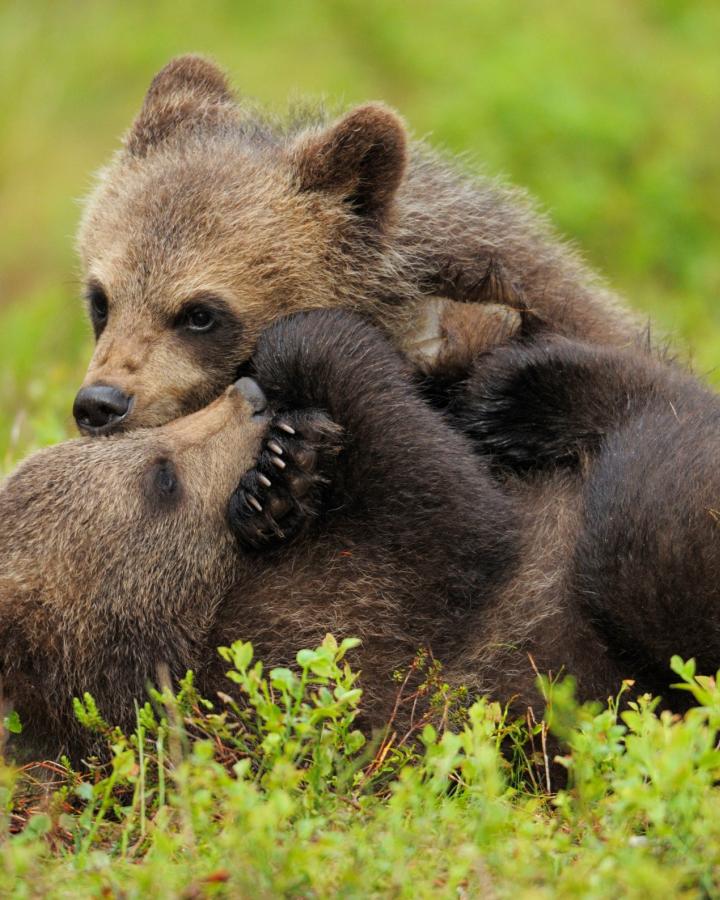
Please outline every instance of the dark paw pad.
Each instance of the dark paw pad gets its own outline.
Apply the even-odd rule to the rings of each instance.
[[[301,533],[320,511],[324,488],[331,480],[333,463],[340,449],[340,428],[323,413],[315,411],[282,413],[271,420],[256,467],[244,475],[230,502],[229,513],[231,526],[241,544],[252,549],[268,549],[285,544]]]

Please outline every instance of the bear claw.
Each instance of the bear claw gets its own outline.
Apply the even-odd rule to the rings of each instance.
[[[331,480],[331,466],[340,449],[340,428],[321,412],[311,410],[285,414],[270,421],[260,454],[255,466],[243,476],[229,504],[229,522],[240,544],[254,550],[266,550],[284,545],[304,531],[320,512],[325,488]]]

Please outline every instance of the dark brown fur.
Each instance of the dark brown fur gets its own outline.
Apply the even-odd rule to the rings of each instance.
[[[533,346],[504,348],[495,352],[486,366],[478,367],[456,419],[493,463],[496,470],[521,497],[536,484],[547,497],[557,480],[576,486],[564,506],[563,517],[574,507],[571,543],[560,567],[566,574],[566,592],[577,610],[611,649],[612,658],[650,690],[666,692],[669,660],[673,653],[696,658],[702,671],[713,672],[720,666],[720,640],[715,618],[720,591],[720,480],[717,463],[720,446],[720,402],[715,394],[676,364],[649,353],[596,346],[555,338],[537,341]],[[532,558],[546,564],[540,548]]]
[[[234,99],[223,74],[210,62],[192,56],[175,59],[156,76],[123,148],[102,173],[86,207],[79,235],[80,256],[89,293],[108,297],[108,321],[95,320],[98,343],[85,383],[115,385],[134,400],[129,415],[113,427],[157,425],[201,407],[227,387],[250,354],[261,331],[277,317],[302,309],[339,307],[354,310],[377,323],[421,372],[459,375],[476,354],[517,334],[523,320],[519,310],[529,307],[553,332],[601,343],[622,344],[632,339],[636,323],[520,193],[468,175],[421,143],[409,141],[401,118],[381,104],[366,104],[329,124],[321,114],[303,114],[282,125]],[[233,322],[232,342],[225,339],[223,322],[192,349],[182,310],[209,297],[217,298]]]
[[[275,324],[261,340],[254,365],[275,412],[334,420],[342,429],[342,444],[321,506],[299,539],[269,555],[242,550],[235,542],[226,515],[227,500],[242,473],[252,468],[267,426],[234,387],[207,409],[167,426],[102,441],[75,441],[42,452],[25,463],[0,491],[0,672],[26,724],[25,740],[49,751],[86,752],[88,738],[72,724],[71,697],[89,689],[111,721],[131,726],[134,703],[163,662],[175,678],[194,667],[205,692],[227,687],[214,648],[240,637],[251,639],[268,663],[290,663],[297,647],[315,645],[327,631],[364,639],[355,663],[361,665],[366,724],[383,723],[397,688],[390,675],[425,644],[442,660],[451,681],[514,702],[516,708],[538,703],[529,652],[542,672],[567,669],[577,675],[582,696],[602,698],[617,690],[621,677],[635,677],[638,690],[667,684],[667,658],[674,648],[714,668],[720,655],[712,616],[720,566],[713,512],[720,485],[712,463],[720,424],[717,399],[686,375],[623,351],[602,351],[569,342],[499,351],[470,388],[464,422],[478,444],[491,443],[489,419],[507,408],[497,401],[513,377],[519,382],[509,393],[522,405],[524,393],[561,370],[585,404],[565,406],[562,394],[547,426],[566,421],[558,433],[537,423],[556,459],[538,473],[509,471],[504,483],[491,475],[471,442],[424,404],[408,381],[402,361],[374,329],[347,313],[317,311]],[[562,435],[582,435],[582,457],[568,453]],[[175,490],[167,487],[167,468],[178,474]],[[653,472],[650,492],[641,484]]]

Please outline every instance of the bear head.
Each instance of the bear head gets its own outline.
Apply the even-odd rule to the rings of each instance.
[[[56,747],[72,739],[72,698],[87,690],[119,725],[132,707],[132,697],[144,696],[146,682],[157,681],[159,665],[176,677],[206,661],[205,641],[219,604],[241,574],[242,559],[227,518],[228,501],[242,474],[253,466],[267,422],[256,392],[244,392],[240,382],[203,410],[165,426],[97,440],[78,439],[40,451],[23,463],[0,487],[0,685],[39,742],[52,738]]]
[[[343,306],[366,311],[374,303],[389,307],[385,319],[398,314],[402,278],[397,254],[387,252],[396,194],[406,166],[406,132],[398,115],[378,104],[360,106],[330,125],[311,115],[281,127],[235,100],[222,73],[211,63],[193,55],[172,60],[153,80],[140,113],[111,164],[103,171],[84,211],[78,241],[89,313],[96,337],[96,348],[73,411],[81,432],[92,435],[160,424],[203,407],[237,377],[263,328],[279,316],[301,309]]]

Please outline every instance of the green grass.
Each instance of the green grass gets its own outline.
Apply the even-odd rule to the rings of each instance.
[[[152,75],[173,54],[194,50],[212,55],[228,68],[238,89],[278,108],[290,95],[324,96],[349,103],[378,97],[399,108],[415,132],[454,152],[469,154],[473,165],[529,188],[611,284],[691,354],[698,370],[720,384],[720,251],[720,115],[720,6],[713,0],[607,0],[601,3],[505,0],[240,2],[3,0],[0,4],[0,359],[0,470],[6,470],[31,449],[71,434],[70,406],[91,350],[79,300],[73,242],[80,198],[132,119]],[[714,682],[697,682],[685,671],[701,705],[683,720],[656,714],[648,700],[623,713],[580,709],[557,687],[553,725],[570,741],[570,787],[559,793],[542,789],[545,760],[525,761],[517,729],[494,704],[480,704],[457,735],[426,733],[416,753],[358,746],[352,723],[355,698],[318,728],[317,713],[337,701],[309,687],[276,675],[270,688],[282,714],[250,704],[251,715],[223,707],[209,712],[188,689],[186,707],[166,697],[159,705],[170,724],[144,713],[136,736],[107,735],[114,747],[112,767],[76,775],[60,767],[44,775],[60,782],[48,790],[31,783],[38,773],[0,769],[0,896],[39,897],[369,896],[527,897],[720,896],[720,762],[717,749],[720,702]],[[333,667],[323,677],[333,689],[348,675]],[[499,749],[502,741],[518,751],[510,769]],[[246,671],[228,690],[251,693]],[[88,725],[104,727],[86,706]]]
[[[229,667],[228,693],[211,704],[199,698],[188,676],[178,696],[159,692],[138,713],[138,730],[128,737],[107,726],[89,696],[76,706],[84,726],[106,735],[112,761],[81,775],[60,764],[44,767],[52,786],[37,783],[38,766],[19,776],[0,766],[0,895],[55,898],[108,897],[473,897],[584,898],[716,896],[720,895],[720,750],[720,691],[714,679],[696,677],[693,666],[674,659],[673,667],[699,704],[682,719],[656,711],[655,701],[643,696],[620,712],[617,698],[605,707],[577,705],[569,681],[546,684],[550,730],[566,741],[568,752],[561,760],[567,784],[549,794],[545,764],[541,726],[534,727],[535,755],[528,750],[526,727],[509,721],[497,703],[474,703],[453,731],[433,727],[452,701],[436,676],[429,682],[430,708],[415,729],[413,743],[389,729],[368,745],[353,725],[360,693],[344,656],[354,643],[327,638],[321,648],[299,652],[297,672],[279,668],[265,672],[246,643],[222,651]],[[514,767],[500,751],[510,744],[516,747]]]

